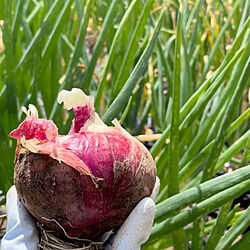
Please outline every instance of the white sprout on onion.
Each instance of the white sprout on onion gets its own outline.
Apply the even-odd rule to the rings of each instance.
[[[22,110],[26,115],[27,117],[31,117],[38,118],[38,111],[36,107],[32,104],[29,104],[29,108],[27,111],[26,107],[24,107],[23,105]]]

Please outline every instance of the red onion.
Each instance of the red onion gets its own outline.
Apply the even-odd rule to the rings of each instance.
[[[36,108],[31,104],[28,110],[24,109],[27,115],[26,119],[20,124],[18,128],[11,132],[10,136],[18,140],[15,163],[14,181],[18,193],[23,203],[32,215],[46,227],[62,235],[66,234],[69,237],[76,237],[92,239],[96,239],[106,232],[121,225],[139,201],[151,194],[155,183],[156,169],[154,162],[148,150],[121,127],[117,120],[112,121],[115,127],[106,126],[95,112],[93,104],[93,97],[88,97],[80,89],[72,89],[72,91],[61,91],[58,98],[59,103],[63,102],[67,110],[73,108],[75,115],[70,132],[66,135],[59,135],[56,125],[50,120],[38,118]]]

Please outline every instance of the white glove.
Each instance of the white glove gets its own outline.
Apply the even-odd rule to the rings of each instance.
[[[18,198],[15,186],[12,186],[8,192],[6,197],[7,201],[6,207],[7,219],[7,232],[4,236],[1,243],[1,250],[37,250],[37,245],[39,241],[39,235],[37,230],[36,225],[29,213],[21,202]]]
[[[155,201],[159,190],[160,184],[158,177],[157,177],[154,189],[150,198],[148,197],[141,200],[130,214],[106,248],[113,250],[138,250],[143,243],[146,242],[150,235],[154,218],[155,210]],[[2,250],[38,250],[37,244],[39,243],[39,236],[36,225],[29,213],[18,198],[15,186],[12,186],[7,194],[7,202],[6,206],[7,220],[7,231],[2,240],[1,247]]]

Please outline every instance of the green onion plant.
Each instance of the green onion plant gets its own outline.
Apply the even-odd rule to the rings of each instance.
[[[249,233],[242,234],[250,224],[250,209],[241,210],[232,202],[250,188],[250,176],[249,91],[250,19],[249,15],[250,1],[188,0],[64,0],[0,0],[0,176],[0,188],[4,195],[13,183],[13,165],[16,142],[7,136],[26,117],[22,112],[22,107],[32,103],[38,108],[40,117],[54,120],[61,133],[67,133],[74,113],[65,111],[56,101],[58,93],[61,89],[81,88],[89,95],[95,96],[95,106],[105,123],[110,124],[115,117],[133,135],[143,134],[150,130],[162,136],[151,145],[151,153],[156,162],[158,174],[161,184],[156,206],[155,220],[149,240],[143,245],[143,249],[164,249],[173,246],[177,249],[235,249],[246,246],[249,241]],[[219,208],[217,219],[208,220],[207,215]],[[217,176],[222,170],[226,174]]]

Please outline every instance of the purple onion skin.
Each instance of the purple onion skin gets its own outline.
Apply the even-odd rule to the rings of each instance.
[[[146,148],[134,139],[126,136],[115,128],[105,133],[87,132],[82,132],[59,137],[57,144],[75,155],[84,162],[91,171],[92,175],[81,172],[71,166],[52,158],[46,154],[33,153],[22,147],[20,143],[17,149],[15,164],[14,179],[17,192],[25,206],[34,217],[48,228],[56,232],[60,235],[65,236],[65,232],[70,237],[75,237],[89,239],[98,239],[103,233],[121,225],[139,201],[151,194],[155,183],[156,173],[155,163]]]

